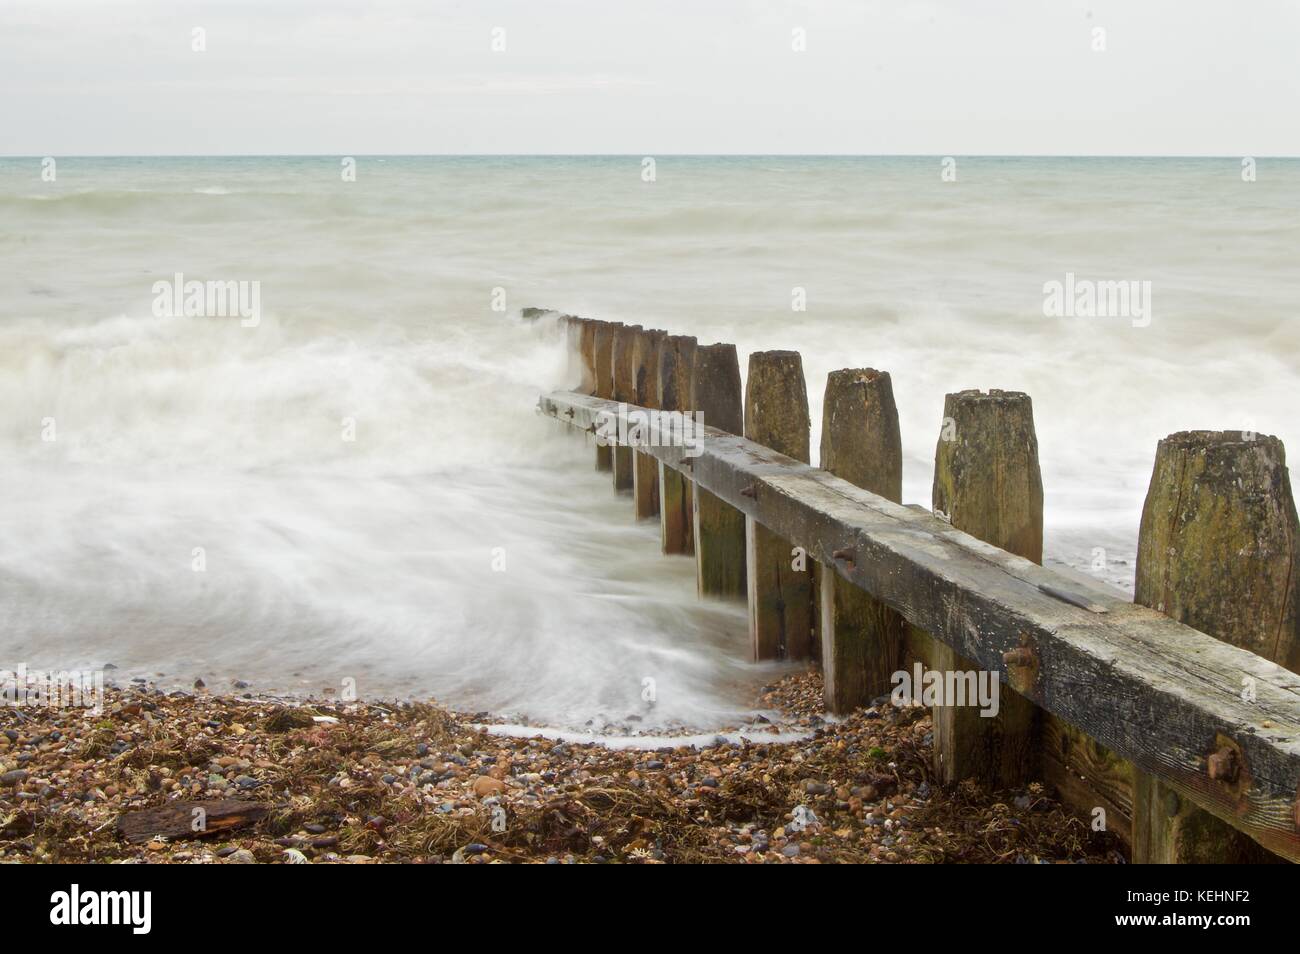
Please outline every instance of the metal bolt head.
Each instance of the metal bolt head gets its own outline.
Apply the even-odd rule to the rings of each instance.
[[[1003,657],[1004,663],[1008,666],[1028,667],[1033,665],[1035,660],[1032,649],[1025,647],[1019,647],[1003,653]]]
[[[1207,757],[1207,772],[1211,779],[1228,782],[1235,781],[1238,773],[1238,766],[1236,752],[1231,747],[1223,746]]]

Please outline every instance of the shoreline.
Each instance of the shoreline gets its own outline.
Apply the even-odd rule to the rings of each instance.
[[[924,708],[881,706],[829,721],[821,715],[821,678],[808,672],[783,678],[757,701],[784,714],[782,725],[804,727],[799,739],[731,741],[703,748],[676,741],[654,748],[612,748],[595,741],[557,740],[427,702],[290,702],[205,693],[175,694],[139,687],[105,688],[105,710],[98,717],[73,709],[0,708],[0,861],[180,863],[481,863],[530,862],[561,863],[1108,862],[1125,860],[1114,836],[1093,832],[1034,784],[1019,792],[990,793],[967,784],[943,791],[929,779],[929,716]],[[183,826],[150,838],[160,808],[186,813],[199,804],[212,807],[212,829],[196,834]],[[217,830],[231,805],[240,810],[229,830]]]

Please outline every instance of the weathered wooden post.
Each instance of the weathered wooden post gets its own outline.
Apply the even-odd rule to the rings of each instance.
[[[581,364],[582,375],[579,390],[584,394],[595,396],[597,376],[596,370],[595,339],[598,322],[594,320],[578,318],[573,320],[579,322],[579,334],[578,347]]]
[[[634,368],[632,364],[632,353],[634,344],[642,329],[640,325],[621,325],[616,329],[612,350],[613,384],[613,401],[632,405],[636,403]],[[633,486],[633,452],[630,446],[619,444],[614,447],[613,462],[613,481],[616,490],[631,490]]]
[[[807,553],[796,552],[791,544],[748,516],[746,522],[748,600],[752,658],[757,659],[806,659],[810,656],[813,625],[812,573]],[[744,437],[802,462],[809,463],[809,412],[800,355],[792,350],[751,353],[745,395]]]
[[[820,629],[825,699],[830,712],[845,713],[891,690],[893,673],[899,669],[906,623],[900,615],[865,592],[839,578],[831,567],[820,571]],[[824,397],[820,451],[820,468],[893,502],[902,502],[902,458],[900,428],[889,374],[871,369],[843,369],[829,374]]]
[[[697,485],[693,497],[693,523],[698,589],[700,595],[744,598],[746,594],[746,555],[744,514]],[[737,354],[734,344],[718,344],[697,347],[691,381],[691,406],[701,416],[703,425],[738,435],[743,433],[743,404]]]
[[[1141,520],[1135,582],[1135,600],[1214,637],[1249,650],[1294,671],[1300,671],[1300,615],[1296,593],[1297,551],[1300,531],[1282,444],[1277,438],[1244,432],[1180,432],[1160,441]],[[1133,861],[1139,863],[1232,863],[1267,860],[1273,857],[1244,834],[1180,797],[1172,787],[1138,769],[1134,772]],[[1249,775],[1236,740],[1223,736],[1205,739],[1204,769],[1209,783],[1233,793]],[[1250,680],[1243,677],[1242,698],[1249,700]]]
[[[693,554],[692,484],[685,474],[660,462],[659,467],[662,551],[666,554]],[[663,410],[681,413],[685,418],[691,414],[690,399],[691,372],[694,366],[697,341],[693,336],[667,335],[659,350],[659,402]]]
[[[612,400],[614,395],[612,350],[617,328],[621,326],[619,322],[597,321],[593,340],[593,348],[595,371],[595,396],[607,400]],[[596,470],[601,471],[612,471],[613,447],[607,443],[602,444],[598,438],[596,450]]]
[[[932,496],[933,509],[947,518],[955,528],[1036,563],[1042,563],[1043,494],[1030,396],[1017,392],[969,390],[946,395],[943,426],[937,446]],[[966,705],[937,705],[933,711],[935,773],[944,783],[974,778],[991,787],[1019,786],[1037,773],[1037,707],[1003,683],[999,691],[999,714],[987,718],[969,699]],[[979,671],[978,665],[937,640],[932,648],[931,667],[943,673]]]
[[[658,409],[660,404],[658,367],[660,349],[667,332],[662,330],[653,329],[643,331],[635,339],[632,356],[635,385],[635,403],[649,409]],[[649,454],[634,450],[633,484],[634,512],[637,520],[658,517],[660,505],[659,494],[658,460]],[[642,440],[648,440],[651,436],[647,428]]]

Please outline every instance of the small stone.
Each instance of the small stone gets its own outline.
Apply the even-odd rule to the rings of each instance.
[[[505,787],[504,783],[497,779],[487,776],[477,776],[471,786],[474,793],[477,797],[482,798],[492,795],[499,794],[504,791]]]
[[[784,856],[793,858],[799,856],[801,852],[800,846],[796,844],[788,844],[781,849],[781,852]]]
[[[0,786],[14,786],[20,784],[29,776],[28,770],[16,769],[0,774]]]
[[[239,849],[232,852],[227,858],[227,863],[240,864],[253,864],[257,863],[256,858],[252,852],[246,849]]]

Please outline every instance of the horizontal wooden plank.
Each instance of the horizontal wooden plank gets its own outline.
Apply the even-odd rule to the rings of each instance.
[[[808,552],[810,556],[899,611],[909,621],[1008,681],[1004,654],[1023,646],[1036,654],[1036,670],[1016,669],[1014,685],[1038,705],[1077,726],[1116,753],[1169,783],[1185,797],[1247,833],[1264,846],[1290,860],[1300,860],[1297,796],[1300,785],[1300,676],[1150,610],[979,541],[922,510],[890,502],[820,470],[736,436],[706,426],[699,456],[685,457],[686,447],[668,445],[652,420],[646,451]],[[554,392],[539,399],[539,412],[580,429],[593,430],[603,418],[645,410],[570,392]],[[1245,767],[1233,783],[1209,779],[1205,758],[1218,748],[1221,735],[1240,745]]]

